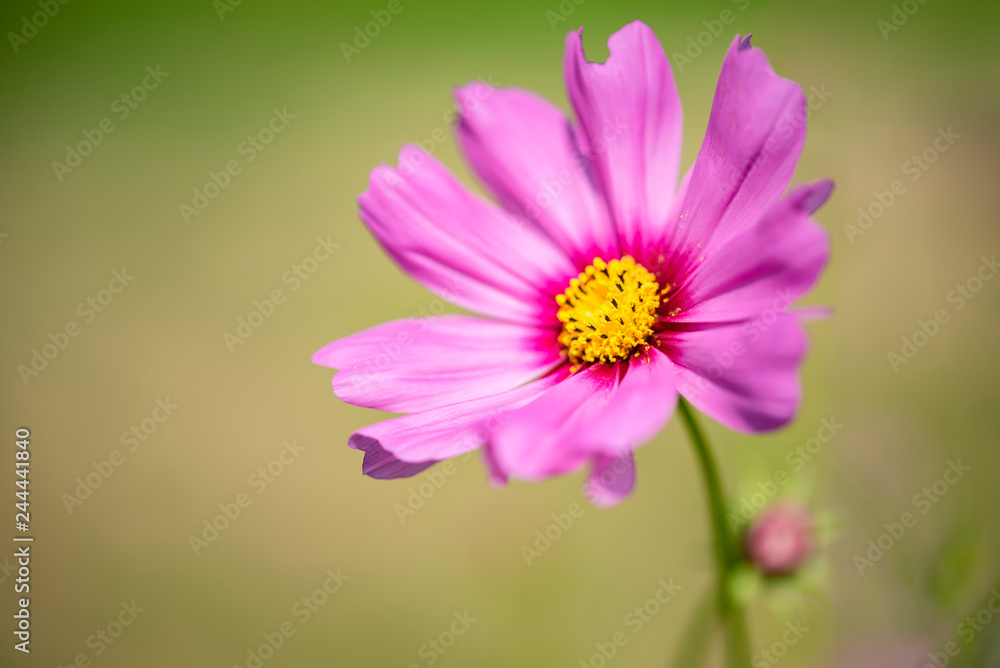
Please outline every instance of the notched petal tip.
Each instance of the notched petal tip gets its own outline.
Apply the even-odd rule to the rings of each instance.
[[[422,165],[430,158],[430,154],[426,153],[418,144],[405,144],[398,151],[396,164],[383,163],[373,168],[369,173],[368,188],[357,196],[356,201],[363,211],[373,200],[374,193],[393,193]]]
[[[804,198],[801,204],[802,208],[810,214],[813,214],[827,202],[833,191],[835,186],[833,181],[828,179],[824,179],[813,184],[810,190]]]
[[[508,484],[509,476],[507,472],[501,468],[491,444],[488,440],[481,449],[481,454],[484,467],[486,471],[488,480],[491,486],[495,489],[499,489],[504,487]]]
[[[452,89],[452,96],[456,104],[455,114],[460,121],[465,112],[478,106],[478,102],[486,96],[482,95],[481,91],[486,90],[491,91],[495,89],[481,81],[475,80],[461,86],[457,86]]]
[[[636,19],[625,25],[620,29],[614,33],[614,35],[621,34],[628,34],[629,32],[636,31],[643,32],[655,36],[655,33],[652,28],[641,20]]]
[[[318,350],[311,356],[310,361],[314,364],[337,370],[341,369],[347,364],[341,353],[343,346],[343,342],[348,336],[331,342],[325,345]]]
[[[362,474],[371,478],[383,480],[410,477],[437,463],[436,460],[417,462],[409,462],[400,459],[393,454],[385,450],[379,440],[358,432],[349,437],[348,444],[351,448],[365,452],[362,467]]]
[[[327,350],[325,345],[324,347],[318,350],[311,355],[310,360],[311,363],[322,366],[328,366],[323,361],[327,358],[323,351]]]
[[[574,30],[570,30],[566,35],[565,44],[565,55],[568,57],[572,51],[577,52],[581,55],[583,51],[582,44],[583,27],[582,26]]]
[[[649,26],[639,19],[627,24],[610,35],[606,43],[609,50],[608,58],[603,61],[591,61],[586,59],[582,41],[583,26],[567,34],[567,46],[572,45],[578,53],[581,61],[589,65],[607,65],[613,57],[616,50],[626,50],[636,44],[642,44],[644,40],[650,39],[663,50],[655,33]]]
[[[400,170],[416,161],[422,161],[430,156],[421,146],[414,143],[403,144],[398,153],[396,169]]]
[[[391,192],[402,182],[402,177],[398,174],[397,167],[390,164],[384,163],[375,167],[370,171],[368,181],[368,187],[355,198],[362,211],[370,204],[375,193],[383,190]],[[404,164],[401,157],[400,164]]]
[[[652,28],[640,20],[634,20],[609,36],[607,43],[609,50],[609,60],[616,50],[625,50],[635,47],[641,48],[650,42],[663,51],[659,40]]]
[[[584,486],[584,492],[587,498],[598,508],[609,508],[619,504],[631,495],[634,489],[636,481],[636,473],[634,457],[632,453],[619,457],[609,457],[602,455],[597,456],[593,459],[591,474]]]

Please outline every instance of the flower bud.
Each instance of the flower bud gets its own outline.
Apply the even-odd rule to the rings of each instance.
[[[756,569],[766,575],[786,575],[795,572],[808,560],[814,549],[814,539],[812,518],[805,507],[796,503],[786,501],[775,504],[765,509],[752,521],[745,537],[744,549],[747,557]]]

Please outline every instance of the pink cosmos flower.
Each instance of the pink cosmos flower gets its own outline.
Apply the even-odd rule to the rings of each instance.
[[[635,478],[633,450],[652,438],[672,416],[679,393],[705,414],[738,431],[758,432],[784,426],[794,415],[800,400],[799,366],[807,349],[801,314],[788,308],[815,283],[829,255],[826,233],[810,216],[828,199],[833,183],[824,181],[786,191],[804,143],[806,107],[799,85],[775,75],[763,52],[736,36],[724,59],[704,142],[697,159],[678,184],[682,131],[681,106],[668,60],[650,27],[635,21],[609,38],[610,56],[604,64],[585,61],[579,30],[567,36],[563,72],[576,121],[529,91],[472,84],[457,90],[458,141],[472,169],[499,201],[499,206],[469,191],[438,161],[414,145],[402,148],[397,167],[377,166],[359,200],[361,218],[391,257],[429,291],[482,316],[450,315],[388,322],[326,345],[313,356],[313,362],[339,370],[332,381],[335,394],[350,404],[407,414],[362,428],[349,439],[351,447],[364,451],[363,473],[381,479],[412,476],[435,463],[480,448],[491,480],[500,485],[510,477],[533,481],[590,466],[589,495],[597,505],[615,504],[631,492]]]

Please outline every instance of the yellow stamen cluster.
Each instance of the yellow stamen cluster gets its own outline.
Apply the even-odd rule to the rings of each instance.
[[[578,277],[571,280],[570,287],[556,298],[559,305],[558,318],[563,325],[558,339],[577,368],[583,363],[616,361],[638,353],[652,334],[661,293],[654,276],[631,257],[627,256],[607,263],[598,257]]]

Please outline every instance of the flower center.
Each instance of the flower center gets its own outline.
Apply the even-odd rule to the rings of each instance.
[[[556,298],[559,308],[557,316],[563,326],[558,339],[567,352],[570,360],[577,366],[585,362],[611,362],[626,358],[647,342],[652,334],[661,293],[655,277],[631,257],[627,256],[607,262],[597,257],[579,276],[570,281],[570,287]]]

